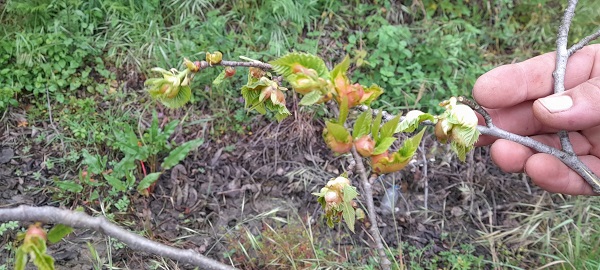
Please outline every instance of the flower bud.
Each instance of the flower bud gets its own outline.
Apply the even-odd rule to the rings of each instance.
[[[339,176],[334,179],[329,181],[326,186],[334,190],[341,191],[345,188],[344,187],[348,186],[350,185],[350,181],[348,178],[341,176]]]
[[[374,150],[375,143],[372,138],[368,135],[364,135],[355,141],[354,144],[357,151],[362,157],[370,157],[372,154]]]
[[[443,122],[447,120],[441,119],[436,123],[434,131],[436,138],[443,143],[445,143],[447,140],[449,136],[448,135],[445,131],[443,126]]]
[[[352,147],[352,136],[350,135],[349,134],[346,140],[348,142],[337,141],[333,135],[329,133],[328,134],[326,129],[324,129],[324,133],[326,133],[324,137],[325,141],[327,145],[334,153],[339,154],[344,154],[350,152],[350,151]]]
[[[338,192],[334,191],[329,191],[325,194],[324,198],[327,203],[332,205],[336,205],[340,203],[342,199]]]
[[[40,223],[36,223],[29,226],[25,234],[25,237],[24,242],[27,243],[32,241],[36,238],[40,238],[44,240],[48,239],[47,238],[47,234],[45,230],[40,227]]]
[[[286,103],[285,96],[281,90],[277,90],[273,93],[272,93],[270,97],[273,104],[276,105],[281,105],[285,106]]]
[[[265,75],[265,71],[259,68],[254,67],[250,67],[249,70],[250,73],[252,77],[259,79],[263,77]]]
[[[305,77],[290,82],[294,90],[300,94],[307,94],[311,92],[315,89],[315,84],[313,80],[309,78]]]
[[[230,66],[227,66],[225,69],[225,77],[231,77],[235,75],[236,71],[236,69]]]
[[[219,64],[222,60],[222,53],[218,51],[213,52],[215,53],[206,53],[206,61],[211,65],[215,65]]]
[[[197,65],[188,59],[186,58],[184,58],[184,64],[186,65],[187,69],[191,71],[192,72],[197,72],[199,69],[199,65]]]

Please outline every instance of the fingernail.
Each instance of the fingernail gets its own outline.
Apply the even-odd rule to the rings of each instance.
[[[538,99],[543,106],[551,113],[555,113],[560,112],[567,110],[572,107],[573,103],[573,102],[570,96],[565,95],[562,95],[558,96],[552,96],[539,99]]]

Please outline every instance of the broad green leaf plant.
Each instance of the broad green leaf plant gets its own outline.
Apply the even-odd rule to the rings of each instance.
[[[351,81],[348,72],[351,63],[348,55],[330,71],[323,60],[315,55],[296,52],[285,55],[266,64],[255,60],[244,62],[223,61],[221,52],[206,53],[206,61],[192,61],[184,59],[184,70],[156,68],[151,69],[160,74],[163,78],[150,78],[145,83],[151,96],[166,106],[172,108],[181,107],[191,99],[190,84],[195,74],[206,68],[219,66],[226,67],[216,80],[220,81],[236,73],[233,68],[248,67],[247,82],[240,90],[247,109],[263,114],[270,110],[279,122],[291,114],[286,106],[286,93],[289,89],[283,86],[284,81],[293,91],[302,96],[299,105],[311,106],[329,102],[337,104],[339,111],[337,118],[326,120],[323,132],[323,141],[337,155],[349,154],[354,150],[362,157],[369,161],[371,174],[378,175],[392,173],[403,169],[410,161],[416,152],[425,131],[419,124],[427,121],[435,126],[435,134],[444,143],[449,142],[461,160],[465,159],[466,153],[471,150],[479,135],[476,114],[470,107],[459,103],[454,97],[440,104],[445,110],[443,114],[435,116],[422,111],[410,111],[403,119],[400,114],[385,122],[381,111],[373,117],[374,111],[369,108],[370,104],[380,96],[384,90],[375,84],[367,86]],[[326,221],[329,227],[342,220],[353,232],[356,218],[364,216],[356,214],[357,204],[353,201],[359,195],[347,175],[341,175],[326,184],[319,193],[313,193],[325,210]],[[394,150],[393,146],[397,139],[397,134],[404,132],[417,132],[414,136],[405,140],[399,148]],[[349,111],[358,106],[369,107],[353,121],[348,121]]]

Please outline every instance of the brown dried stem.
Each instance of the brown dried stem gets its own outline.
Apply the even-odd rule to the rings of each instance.
[[[378,254],[380,258],[380,263],[381,269],[386,270],[390,270],[391,263],[387,257],[385,250],[378,227],[377,217],[373,200],[373,194],[371,184],[377,177],[377,175],[373,174],[370,180],[367,176],[367,173],[361,157],[353,145],[352,150],[352,155],[355,162],[356,171],[361,181],[364,196],[367,207],[369,221],[371,224],[370,231],[377,250]]]

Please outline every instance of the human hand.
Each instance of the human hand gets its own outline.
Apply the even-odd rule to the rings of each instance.
[[[565,93],[553,94],[554,80],[552,74],[555,67],[555,52],[535,57],[520,63],[500,66],[482,75],[475,84],[473,94],[475,100],[489,112],[495,126],[510,132],[530,137],[545,144],[560,149],[560,143],[556,131],[566,130],[573,145],[574,151],[578,156],[596,175],[600,175],[600,44],[584,47],[569,58],[565,78]],[[511,141],[485,136],[481,136],[477,144],[479,146],[491,144],[491,158],[505,172],[526,172],[537,185],[548,191],[576,195],[594,195],[592,187],[580,176],[552,155],[537,152],[527,147]],[[480,116],[480,125],[484,123]]]

